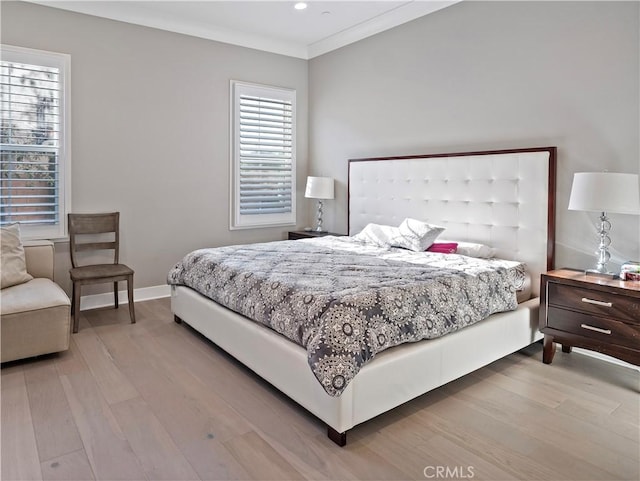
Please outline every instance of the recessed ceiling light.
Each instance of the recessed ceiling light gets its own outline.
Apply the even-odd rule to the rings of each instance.
[[[295,4],[294,7],[297,10],[303,10],[307,8],[307,4],[304,2],[299,2]]]

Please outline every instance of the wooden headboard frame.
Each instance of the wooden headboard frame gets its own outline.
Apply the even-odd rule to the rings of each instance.
[[[535,274],[554,268],[555,229],[556,147],[516,149],[350,159],[348,178],[348,231],[351,236],[370,222],[397,226],[405,217],[413,217],[446,226],[441,238],[474,241],[497,245],[502,243],[506,247],[503,252],[505,257],[517,258],[522,245],[534,248],[542,254],[535,258],[538,265],[534,270]],[[546,267],[543,260],[546,235]]]

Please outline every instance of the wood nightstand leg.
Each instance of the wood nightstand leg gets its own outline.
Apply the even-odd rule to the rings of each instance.
[[[562,347],[562,352],[567,353],[571,353],[572,349],[572,346],[563,344]]]
[[[555,352],[555,344],[553,341],[553,337],[548,335],[544,335],[543,352],[543,363],[548,364],[552,362]]]

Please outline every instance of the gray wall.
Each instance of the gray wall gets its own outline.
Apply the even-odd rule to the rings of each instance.
[[[326,203],[327,228],[346,233],[347,158],[387,155],[555,145],[559,148],[557,214],[557,266],[589,267],[594,261],[597,215],[567,210],[573,172],[605,170],[638,173],[640,169],[639,54],[640,4],[636,2],[463,2],[317,58],[310,61],[309,143],[310,172],[315,175],[328,175],[338,178],[336,201]],[[640,259],[639,217],[612,214],[613,261]]]
[[[235,79],[297,89],[298,122],[297,153],[298,207],[299,217],[304,217],[304,182],[307,172],[307,140],[308,66],[306,61],[211,41],[25,3],[1,2],[1,41],[8,44],[72,54],[72,212],[121,210],[121,259],[135,270],[135,287],[164,285],[169,268],[189,251],[200,247],[283,239],[286,227],[237,231],[229,231],[229,80]],[[56,243],[57,281],[68,289],[68,243]]]
[[[197,247],[282,239],[287,228],[232,231],[228,229],[229,191],[229,78],[294,88],[298,94],[298,227],[312,222],[313,205],[303,198],[305,174],[330,175],[337,179],[337,200],[325,202],[327,228],[346,233],[346,195],[347,159],[352,157],[551,145],[559,146],[558,191],[558,265],[589,266],[597,239],[594,233],[596,215],[566,210],[573,172],[602,170],[640,172],[639,52],[640,6],[637,2],[464,2],[317,58],[309,62],[230,45],[24,3],[1,2],[1,39],[3,43],[68,53],[72,55],[72,208],[75,212],[121,210],[122,259],[136,269],[136,287],[162,285],[172,264],[187,252]],[[640,258],[638,217],[612,215],[613,256],[617,262]],[[57,243],[57,280],[68,289],[68,256],[66,243]]]

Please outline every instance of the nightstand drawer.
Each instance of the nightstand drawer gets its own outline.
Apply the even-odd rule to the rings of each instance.
[[[574,312],[559,308],[550,306],[548,310],[547,326],[559,330],[595,340],[626,347],[640,351],[640,325],[636,324],[629,324],[608,318],[600,317]]]
[[[640,324],[640,301],[635,299],[601,291],[581,288],[549,282],[548,285],[548,305],[564,307],[568,309],[575,310],[628,322]]]

